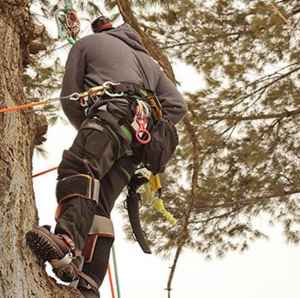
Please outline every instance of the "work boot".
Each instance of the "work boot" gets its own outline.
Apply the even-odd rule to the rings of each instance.
[[[34,227],[33,229],[26,233],[26,240],[27,244],[35,255],[43,262],[49,262],[53,267],[53,271],[62,281],[67,282],[72,282],[78,278],[78,268],[76,262],[79,262],[75,258],[75,246],[72,240],[66,235],[56,235],[50,232],[50,227],[46,226],[40,227]]]

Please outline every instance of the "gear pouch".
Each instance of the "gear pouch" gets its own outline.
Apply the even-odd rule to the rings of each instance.
[[[139,152],[140,158],[145,167],[149,170],[154,174],[161,173],[164,171],[167,164],[171,158],[178,144],[178,136],[176,128],[174,124],[167,120],[162,118],[154,124],[151,130],[151,141],[147,144],[143,145]]]

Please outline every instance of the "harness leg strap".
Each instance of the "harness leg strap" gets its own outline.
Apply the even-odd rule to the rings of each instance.
[[[56,195],[58,203],[58,207],[57,208],[55,217],[57,221],[60,218],[62,211],[63,205],[67,199],[77,198],[81,198],[95,201],[97,204],[99,199],[100,191],[100,184],[99,180],[95,179],[88,175],[80,174],[70,176],[62,179],[58,181],[56,189]]]
[[[86,199],[90,199],[98,202],[100,188],[100,184],[99,180],[95,179],[88,175],[80,174],[76,174],[78,175],[73,175],[62,179],[58,181],[56,191],[56,195],[59,204],[66,199],[73,197],[80,197]]]

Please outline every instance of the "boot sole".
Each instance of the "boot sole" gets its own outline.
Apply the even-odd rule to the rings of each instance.
[[[63,258],[66,254],[61,249],[52,239],[50,232],[48,232],[45,228],[35,227],[30,231],[26,233],[26,242],[29,247],[32,251],[40,260],[44,262],[49,261],[53,259],[59,259]]]

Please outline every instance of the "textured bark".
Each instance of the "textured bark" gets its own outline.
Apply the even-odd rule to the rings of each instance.
[[[30,111],[26,112],[4,113],[0,114],[0,207],[1,213],[0,226],[0,297],[8,298],[29,297],[78,297],[76,290],[57,285],[53,279],[49,278],[25,244],[24,235],[33,225],[37,223],[38,217],[35,205],[31,175],[32,171],[32,156],[34,145],[45,130],[41,125],[41,118]],[[27,5],[27,0],[1,0],[0,7],[0,35],[2,43],[0,49],[0,107],[16,105],[25,102],[24,98],[22,77],[24,64],[28,62],[28,49],[30,42],[30,33],[33,27],[31,21]]]

